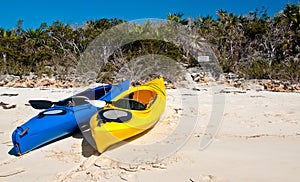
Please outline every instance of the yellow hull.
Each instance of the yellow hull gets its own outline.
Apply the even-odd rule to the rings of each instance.
[[[119,142],[127,139],[137,135],[149,129],[154,126],[159,119],[164,110],[166,102],[166,93],[164,85],[164,82],[162,78],[158,78],[151,81],[143,85],[132,88],[122,93],[113,100],[112,101],[113,103],[121,100],[129,96],[133,97],[130,99],[136,100],[145,105],[145,109],[139,110],[125,108],[114,106],[114,104],[109,104],[91,118],[90,123],[92,135],[94,139],[97,146],[97,150],[102,153],[110,146]],[[122,122],[107,121],[104,119],[99,119],[99,115],[102,112],[109,111],[124,111],[130,114],[130,119]]]

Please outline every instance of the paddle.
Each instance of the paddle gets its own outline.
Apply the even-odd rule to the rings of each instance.
[[[116,107],[132,110],[145,110],[146,108],[146,106],[142,103],[136,100],[125,98],[123,98],[116,101],[111,102],[113,101],[94,100],[90,100],[86,101],[88,102],[96,107],[101,108],[102,108],[107,104],[111,104],[115,106]]]
[[[59,102],[54,102],[47,100],[29,100],[30,105],[35,109],[46,109],[50,108],[53,104],[59,104]]]
[[[71,97],[62,101],[55,102],[48,100],[37,99],[35,100],[29,100],[30,105],[35,109],[47,109],[51,107],[55,104],[57,105],[64,106],[73,106],[85,104],[89,103],[88,101],[89,99],[87,97],[83,96],[75,96]]]
[[[103,108],[106,104],[112,104],[117,107],[122,108],[134,110],[142,110],[146,109],[146,106],[138,101],[137,100],[127,99],[128,98],[119,99],[118,101],[110,102],[112,101],[96,100],[90,100],[86,97],[82,96],[74,96],[76,97],[72,97],[63,101],[54,102],[47,100],[29,100],[30,105],[34,108],[37,109],[46,109],[50,108],[53,104],[56,104],[62,106],[66,106],[66,105],[70,106],[69,102],[71,101],[75,102],[70,105],[72,106],[79,105],[88,103],[94,106],[99,108]]]

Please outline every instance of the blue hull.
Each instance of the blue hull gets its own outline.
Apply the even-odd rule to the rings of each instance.
[[[129,88],[129,81],[125,81],[117,85],[107,85],[94,88],[75,95],[72,97],[63,100],[58,104],[50,108],[45,110],[22,125],[16,128],[12,134],[12,139],[15,151],[20,155],[55,140],[72,133],[78,130],[79,126],[88,124],[89,119],[100,109],[88,103],[83,103],[71,106],[66,103],[76,96],[83,96],[88,98],[91,100],[104,100],[109,101],[121,93]]]

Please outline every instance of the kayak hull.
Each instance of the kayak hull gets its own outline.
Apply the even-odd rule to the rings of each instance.
[[[117,97],[111,101],[116,104],[110,104],[105,107],[92,116],[90,123],[92,135],[95,141],[97,148],[97,150],[101,153],[108,149],[112,145],[130,138],[150,129],[156,124],[164,110],[166,103],[166,94],[163,79],[161,78],[159,79],[155,79],[152,81],[140,86],[132,88],[124,92]],[[117,103],[121,100],[128,97],[129,95],[133,95],[133,100],[137,100],[141,103],[148,106],[143,109],[138,108],[134,109],[130,109],[122,107],[116,107]],[[112,116],[113,114],[115,119],[118,112],[122,116],[117,119],[113,120],[108,119],[107,116]],[[129,116],[125,116],[127,112]]]
[[[22,125],[16,128],[12,134],[12,140],[14,147],[15,151],[20,155],[46,144],[54,141],[60,138],[71,134],[78,130],[80,125],[88,125],[90,118],[100,109],[88,103],[72,106],[67,106],[55,105],[52,107],[41,112],[36,116],[32,118]],[[116,86],[112,85],[106,85],[94,88],[75,95],[76,96],[84,96],[90,99],[106,100],[109,101],[121,93],[129,88],[129,81],[126,81]],[[68,98],[60,102],[64,103]],[[100,92],[105,91],[102,93]]]

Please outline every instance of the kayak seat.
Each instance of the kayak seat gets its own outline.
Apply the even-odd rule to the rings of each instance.
[[[106,110],[102,110],[99,112],[97,117],[99,121],[98,124],[99,127],[102,123],[109,122],[118,122],[120,123],[125,122],[131,119],[132,117],[132,116],[131,112],[123,110],[113,109],[104,109]]]
[[[136,100],[127,98],[123,98],[121,99],[120,99],[113,103],[114,106],[117,107],[130,110],[144,110],[146,109],[146,105]]]
[[[150,103],[152,99],[156,94],[156,93],[150,90],[140,90],[133,92],[130,98],[138,101],[146,105]]]

